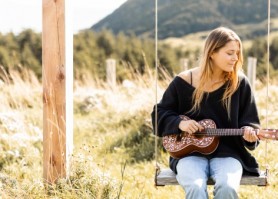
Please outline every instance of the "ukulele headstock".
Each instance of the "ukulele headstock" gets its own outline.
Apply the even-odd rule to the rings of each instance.
[[[258,138],[269,139],[274,140],[278,140],[278,130],[276,129],[261,129],[263,130],[259,130],[258,136],[260,137]]]

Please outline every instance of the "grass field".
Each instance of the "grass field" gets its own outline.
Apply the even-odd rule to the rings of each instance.
[[[0,96],[1,100],[0,109],[0,189],[2,198],[128,198],[172,198],[184,198],[184,192],[179,186],[154,187],[154,178],[156,162],[154,158],[155,141],[150,124],[150,114],[155,101],[155,79],[152,73],[144,75],[133,74],[132,78],[112,88],[100,80],[88,77],[82,82],[76,81],[74,87],[74,153],[72,159],[72,167],[69,178],[59,180],[56,185],[49,187],[44,186],[42,176],[42,86],[32,73],[27,72],[25,76],[13,73],[11,83],[5,82],[0,83]],[[268,165],[270,177],[269,179],[270,185],[266,187],[242,186],[240,190],[240,198],[256,199],[267,198],[272,199],[278,196],[278,159],[276,155],[278,150],[276,141],[263,142],[253,153],[259,162],[263,171]],[[262,127],[277,128],[278,118],[278,90],[277,81],[271,81],[268,92],[270,97],[266,101],[266,84],[257,82],[255,95],[258,104]],[[162,167],[167,167],[168,159],[168,154],[163,151],[160,140],[158,140],[158,164]],[[165,80],[158,82],[158,100],[159,100],[171,77],[165,77]],[[209,186],[210,197],[212,195],[213,187]],[[265,105],[268,100],[268,107]]]

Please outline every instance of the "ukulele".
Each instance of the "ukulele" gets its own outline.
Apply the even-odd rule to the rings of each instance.
[[[179,159],[193,152],[198,152],[207,155],[212,153],[218,148],[220,136],[243,136],[244,132],[244,129],[217,129],[214,121],[210,119],[205,119],[197,122],[204,127],[203,131],[192,134],[187,133],[183,132],[179,134],[168,135],[163,137],[163,146],[170,155],[174,158]],[[278,130],[272,129],[256,129],[256,134],[260,139],[262,138],[267,139],[278,140]],[[189,118],[185,116],[179,116],[184,120],[189,120]]]

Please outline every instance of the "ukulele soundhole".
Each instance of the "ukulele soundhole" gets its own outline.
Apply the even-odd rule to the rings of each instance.
[[[173,135],[165,136],[163,140],[163,145],[165,149],[169,152],[172,152],[179,151],[188,146],[198,146],[199,148],[203,148],[208,146],[214,141],[215,137],[211,136],[197,136],[191,135],[187,133],[184,133],[180,135]],[[200,124],[205,128],[216,128],[216,127],[215,123],[211,120],[207,119],[197,122]]]

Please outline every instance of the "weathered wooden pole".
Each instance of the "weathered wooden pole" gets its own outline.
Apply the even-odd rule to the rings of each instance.
[[[188,59],[186,58],[181,58],[180,61],[180,70],[183,71],[187,70],[188,68]]]
[[[114,59],[107,59],[106,62],[106,80],[109,86],[113,88],[116,86],[116,60]]]
[[[66,115],[65,86],[65,15],[65,7],[64,0],[43,0],[42,8],[43,12],[42,44],[42,54],[43,76],[43,176],[47,183],[53,183],[60,178],[66,177],[67,156],[66,145],[66,120],[65,113]]]
[[[248,57],[248,61],[247,59],[248,65],[247,72],[247,76],[250,82],[252,89],[255,90],[256,75],[257,59],[258,58],[252,57]]]

